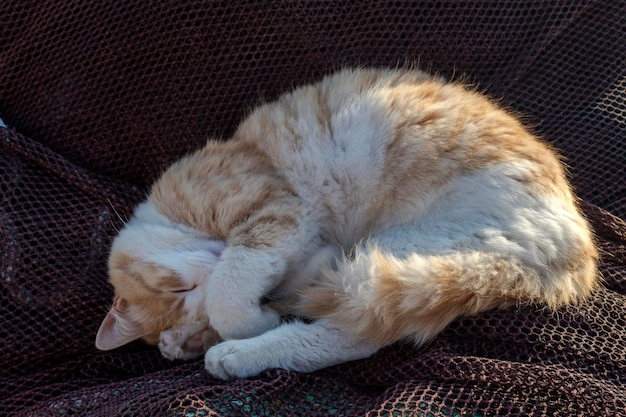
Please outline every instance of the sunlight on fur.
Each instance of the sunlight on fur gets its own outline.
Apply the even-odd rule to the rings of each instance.
[[[308,373],[335,364],[368,357],[384,346],[403,340],[424,344],[457,318],[522,301],[555,308],[584,300],[598,284],[597,252],[589,225],[579,211],[559,156],[511,115],[480,93],[415,70],[346,69],[254,109],[228,141],[209,140],[205,147],[171,165],[153,186],[148,200],[139,205],[112,245],[109,263],[110,280],[115,289],[114,303],[95,338],[98,349],[113,349],[140,338],[157,345],[168,359],[190,359],[204,355],[206,370],[220,378],[245,378],[274,367]],[[307,320],[280,321],[286,314]]]

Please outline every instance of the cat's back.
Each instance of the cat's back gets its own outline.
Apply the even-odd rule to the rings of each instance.
[[[401,176],[392,173],[392,169],[404,171],[419,158],[423,160],[433,153],[426,148],[433,146],[424,135],[414,132],[422,122],[433,122],[428,96],[444,85],[424,72],[415,71],[364,69],[346,69],[327,77],[317,83],[300,87],[280,97],[277,101],[260,106],[241,123],[232,140],[253,143],[265,152],[302,195],[324,196],[328,205],[333,206],[333,198],[344,203],[343,211],[351,206],[363,206],[364,195],[371,197],[371,192],[392,176]]]
[[[241,123],[233,138],[259,146],[292,179],[303,175],[309,183],[327,184],[331,172],[337,180],[349,180],[355,186],[362,180],[383,179],[394,182],[407,175],[425,181],[430,177],[448,178],[459,173],[473,171],[501,162],[529,161],[559,171],[561,166],[554,152],[530,133],[515,116],[504,110],[487,97],[460,84],[447,82],[418,70],[388,69],[346,69],[327,77],[317,83],[300,87],[271,103],[260,106]]]
[[[402,71],[367,69],[346,69],[323,78],[319,83],[302,86],[280,97],[277,101],[260,106],[241,123],[233,138],[261,145],[270,156],[279,162],[278,167],[293,167],[297,170],[308,160],[315,160],[316,166],[330,164],[336,161],[348,163],[352,160],[363,162],[384,157],[385,146],[392,140],[393,130],[398,123],[404,123],[392,114],[397,105],[408,105],[404,97],[392,97],[409,84],[418,85],[434,81],[428,74],[417,71]]]
[[[420,71],[402,70],[346,69],[330,76],[317,83],[299,88],[272,103],[258,107],[240,126],[233,139],[256,144],[268,155],[291,182],[303,198],[316,202],[333,216],[338,224],[351,224],[358,218],[364,227],[375,221],[401,222],[425,210],[444,184],[453,183],[455,179],[481,171],[494,173],[506,171],[521,184],[539,187],[542,191],[571,199],[561,164],[550,148],[530,134],[518,120],[481,94],[454,83],[447,83]]]

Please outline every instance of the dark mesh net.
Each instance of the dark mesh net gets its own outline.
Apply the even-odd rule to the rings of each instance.
[[[626,49],[626,2],[622,0],[589,1],[443,2],[369,1],[131,2],[41,1],[3,0],[0,4],[0,116],[10,128],[0,128],[0,414],[7,416],[156,416],[264,415],[481,416],[626,415],[626,221]],[[223,383],[204,373],[202,361],[172,363],[161,358],[156,348],[137,342],[112,352],[97,352],[94,346],[95,333],[113,294],[106,276],[106,260],[110,241],[134,205],[143,197],[146,187],[167,164],[203,144],[207,136],[228,136],[248,110],[261,99],[269,100],[293,86],[317,78],[344,65],[401,65],[412,62],[448,77],[463,76],[526,117],[528,124],[558,147],[567,158],[574,183],[603,250],[602,270],[606,287],[585,304],[554,313],[535,307],[509,308],[458,320],[424,349],[394,344],[373,357],[306,375],[272,369],[253,379]]]

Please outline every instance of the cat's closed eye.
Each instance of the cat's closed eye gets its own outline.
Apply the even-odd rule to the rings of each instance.
[[[169,292],[174,293],[184,293],[192,291],[196,289],[197,287],[197,285],[194,285],[194,286],[190,288],[174,289],[169,291]]]

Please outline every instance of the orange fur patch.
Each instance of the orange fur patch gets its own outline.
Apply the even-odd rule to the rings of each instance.
[[[210,143],[202,150],[172,165],[153,186],[150,200],[161,213],[176,222],[204,231],[213,237],[224,239],[232,237],[233,230],[239,230],[238,240],[244,239],[250,245],[268,245],[272,236],[263,236],[263,230],[267,231],[267,218],[272,217],[276,220],[271,223],[284,228],[294,225],[294,217],[283,215],[287,211],[296,214],[298,207],[294,199],[295,193],[288,183],[280,176],[266,156],[251,144],[240,141],[233,141],[224,143]],[[262,220],[257,231],[250,221],[255,217]],[[254,235],[246,237],[240,236],[246,231]],[[263,238],[263,241],[253,242],[258,238]]]
[[[181,298],[174,293],[170,292],[186,288],[180,276],[170,269],[136,259],[126,254],[117,253],[110,261],[109,273],[110,279],[116,290],[116,295],[124,299],[127,306],[123,312],[124,316],[132,322],[140,325],[147,336],[143,337],[149,343],[157,343],[160,332],[169,328],[178,323],[182,306]]]
[[[335,285],[324,284],[304,290],[302,303],[298,307],[300,312],[311,318],[324,318],[341,328],[345,329],[358,339],[364,339],[382,346],[404,339],[414,340],[420,343],[426,342],[440,332],[453,320],[463,315],[472,314],[506,304],[511,299],[498,291],[479,295],[458,283],[459,270],[441,260],[433,259],[437,264],[435,268],[437,274],[430,277],[436,292],[424,287],[423,292],[430,295],[424,296],[416,282],[403,278],[403,274],[398,263],[380,252],[375,250],[371,255],[377,271],[376,277],[372,277],[372,298],[355,305],[354,295],[346,293]]]

